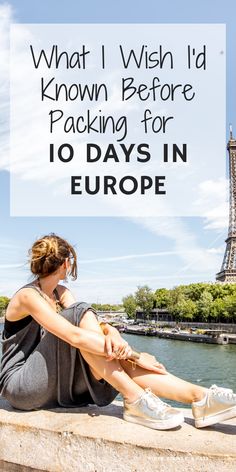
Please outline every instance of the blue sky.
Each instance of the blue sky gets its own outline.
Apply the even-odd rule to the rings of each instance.
[[[224,251],[224,241],[227,234],[227,221],[218,221],[217,217],[211,221],[201,218],[142,218],[136,219],[114,218],[42,218],[9,217],[9,176],[6,149],[3,144],[6,139],[6,128],[1,119],[0,144],[0,210],[1,220],[0,243],[0,294],[10,296],[15,290],[28,281],[30,276],[27,264],[27,251],[36,238],[52,231],[68,239],[77,249],[79,261],[79,276],[77,281],[68,283],[78,300],[101,303],[121,301],[122,296],[135,291],[138,285],[147,284],[153,289],[200,281],[214,281],[216,272],[219,271]],[[235,100],[235,82],[236,76],[235,53],[236,48],[235,17],[236,3],[232,1],[223,2],[218,0],[192,2],[173,0],[168,2],[156,1],[132,1],[127,2],[95,1],[80,2],[68,0],[64,2],[42,0],[38,3],[31,0],[0,2],[0,19],[25,23],[107,23],[226,23],[227,29],[227,107],[226,124],[232,123],[236,131]],[[3,110],[7,120],[7,109]]]

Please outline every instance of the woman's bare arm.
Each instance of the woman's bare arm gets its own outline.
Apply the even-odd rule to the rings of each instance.
[[[107,356],[105,344],[105,337],[104,335],[75,326],[59,314],[56,313],[43,297],[32,288],[22,288],[17,294],[19,304],[22,312],[30,313],[34,319],[48,331],[68,343],[74,347],[102,356]]]

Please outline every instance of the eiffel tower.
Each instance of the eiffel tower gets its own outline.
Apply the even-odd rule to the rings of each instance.
[[[229,206],[229,222],[228,235],[226,241],[226,247],[224,256],[223,261],[220,272],[216,274],[216,280],[220,282],[229,283],[236,283],[236,141],[233,137],[232,132],[232,126],[230,126],[230,138],[228,142],[227,148],[229,153],[229,171],[230,193]]]

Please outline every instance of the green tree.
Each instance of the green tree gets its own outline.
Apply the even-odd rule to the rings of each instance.
[[[167,308],[170,302],[170,292],[168,289],[164,288],[159,288],[161,289],[157,289],[154,294],[154,300],[155,308]]]
[[[202,293],[197,303],[197,308],[200,319],[204,322],[206,322],[210,316],[213,298],[210,292],[209,292],[205,289]]]
[[[228,292],[228,287],[226,290],[224,284],[217,283],[215,284],[210,284],[209,283],[208,290],[211,294],[213,298],[213,300],[219,299],[223,299],[224,297]]]
[[[179,313],[179,308],[183,303],[185,300],[184,291],[182,287],[180,286],[176,287],[173,287],[175,288],[170,291],[170,296],[169,301],[168,308],[171,314],[177,319],[178,319]]]
[[[127,314],[129,318],[134,318],[136,313],[137,304],[135,299],[133,295],[131,294],[129,295],[128,295],[122,299],[124,309]]]
[[[211,306],[210,317],[211,321],[218,323],[221,321],[224,321],[225,318],[227,313],[225,301],[221,298],[215,298],[212,303]]]
[[[10,301],[10,298],[9,298],[5,296],[1,296],[0,299],[0,316],[3,316],[8,305]]]
[[[209,284],[201,283],[194,283],[186,286],[183,286],[185,295],[188,299],[190,299],[195,302],[199,300],[203,292],[206,291]]]
[[[195,302],[189,299],[184,299],[184,298],[178,302],[176,308],[177,316],[176,314],[176,319],[179,321],[192,321],[197,310]]]
[[[136,291],[135,294],[135,300],[138,307],[144,312],[145,316],[149,317],[148,316],[153,308],[154,302],[154,295],[151,289],[146,285],[142,286],[138,286]]]
[[[123,308],[122,305],[116,305],[106,304],[102,304],[92,303],[91,305],[95,310],[100,311],[105,311],[109,312],[116,311],[123,311],[122,308]]]
[[[187,297],[185,293],[185,287],[183,286],[178,286],[173,289],[170,294],[170,299],[169,308],[168,308],[170,312],[176,320],[177,321],[192,321],[196,312],[196,303],[192,300],[188,298]]]
[[[236,321],[236,296],[234,295],[227,295],[224,299],[224,303],[225,307],[224,316],[225,321],[234,322]]]
[[[161,288],[156,290],[154,294],[147,285],[137,287],[137,290],[134,295],[128,295],[123,298],[123,305],[95,304],[91,304],[95,309],[103,311],[120,311],[124,308],[129,317],[134,317],[137,308],[141,309],[147,318],[152,308],[166,308],[173,316],[177,320],[209,321],[222,322],[236,322],[236,284],[204,283],[195,283],[187,285],[181,285],[177,286],[172,289]],[[0,297],[0,311],[5,309],[10,300],[6,297]]]

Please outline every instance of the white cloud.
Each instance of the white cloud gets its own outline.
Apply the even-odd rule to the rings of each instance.
[[[221,217],[217,215],[217,211],[216,209],[216,213],[208,214],[208,215],[204,220],[204,228],[208,230],[215,230],[218,232],[222,232],[223,229],[226,237],[226,235],[228,226],[228,210],[226,211],[225,216],[223,216]]]
[[[140,218],[132,220],[160,237],[162,236],[166,239],[172,241],[172,250],[178,253],[182,262],[180,268],[176,274],[176,278],[183,272],[192,268],[195,273],[199,270],[199,277],[201,273],[212,274],[212,278],[214,279],[216,271],[221,264],[221,260],[219,254],[209,251],[218,239],[223,238],[223,232],[214,239],[209,247],[203,247],[198,243],[196,235],[188,228],[183,219],[177,218]]]
[[[0,240],[0,251],[2,250],[6,251],[4,250],[17,250],[17,251],[22,249],[22,246],[18,245],[13,242],[9,242],[9,241],[5,239],[1,239],[3,240]]]
[[[172,255],[176,256],[181,256],[185,255],[187,251],[182,252],[180,251],[158,251],[160,252],[155,252],[140,254],[132,254],[120,256],[109,257],[99,258],[84,260],[80,260],[80,264],[92,264],[100,262],[115,262],[127,260],[132,259],[136,259],[154,257],[161,257],[172,256]]]
[[[198,207],[201,214],[204,219],[204,229],[215,230],[220,232],[228,227],[229,209],[229,204],[227,200],[229,192],[229,180],[223,177],[215,181],[209,180],[202,182],[199,186],[198,193],[198,197],[194,204],[197,208]]]
[[[13,264],[0,264],[0,270],[5,269],[19,268],[23,268],[23,264],[17,264],[11,263]]]
[[[218,195],[224,193],[227,191],[228,187],[228,180],[222,178],[217,181],[209,180],[202,182],[199,186],[200,191],[203,198],[207,198],[213,196],[217,199],[220,196]]]
[[[78,286],[92,284],[102,283],[111,284],[119,283],[120,282],[123,286],[124,282],[133,282],[136,284],[145,283],[145,284],[149,281],[156,281],[160,280],[160,281],[164,279],[171,280],[175,279],[176,275],[162,275],[164,274],[153,276],[144,276],[141,274],[136,274],[138,275],[130,276],[115,277],[101,278],[102,277],[96,278],[84,278],[79,281],[74,283],[74,286]],[[185,279],[196,277],[200,276],[197,272],[196,274],[183,275],[179,277]],[[123,292],[124,292],[124,288],[123,287]]]
[[[215,247],[213,247],[209,249],[207,249],[207,252],[215,254],[218,254],[223,255],[224,251],[225,251],[225,247],[226,246],[222,245],[218,247],[213,248]]]

